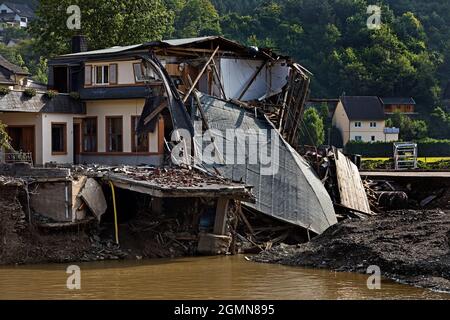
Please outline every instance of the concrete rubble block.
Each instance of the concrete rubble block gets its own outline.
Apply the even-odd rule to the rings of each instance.
[[[100,185],[95,179],[89,178],[86,182],[82,191],[81,192],[80,196],[85,202],[89,208],[99,221],[101,220],[101,216],[106,212],[107,208],[107,203],[104,194]]]
[[[81,192],[83,189],[88,179],[86,176],[82,176],[77,179],[72,181],[72,212],[73,222],[85,219],[86,217],[86,206],[84,202],[81,197]]]
[[[208,255],[215,255],[226,254],[229,250],[232,241],[231,237],[223,235],[218,235],[207,233],[200,233],[199,238],[197,251],[201,254]]]
[[[51,219],[57,222],[68,222],[72,221],[71,210],[70,211],[71,203],[70,204],[71,196],[71,185],[67,182],[48,182],[46,183],[39,183],[32,188],[34,189],[30,193],[30,206],[32,211],[43,216]]]

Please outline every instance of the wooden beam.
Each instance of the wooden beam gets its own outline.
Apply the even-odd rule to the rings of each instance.
[[[216,213],[214,227],[214,234],[219,235],[226,235],[227,215],[229,204],[229,199],[223,198],[219,198],[217,202]]]
[[[223,96],[224,99],[227,100],[227,98],[223,84],[216,65],[214,60],[212,60],[213,68],[215,74],[218,80],[220,88],[222,92]]]
[[[144,125],[146,125],[150,122],[160,113],[165,109],[168,105],[167,101],[163,101],[153,112],[144,119]]]
[[[239,97],[238,100],[241,100],[245,94],[251,86],[256,79],[259,74],[266,65],[268,61],[264,61],[262,65],[258,68],[242,92]]]
[[[193,83],[193,84],[186,95],[183,100],[183,103],[187,103],[186,102],[197,84],[203,75],[209,65],[214,58],[216,54],[219,50],[219,46],[218,46],[206,63],[197,77]]]

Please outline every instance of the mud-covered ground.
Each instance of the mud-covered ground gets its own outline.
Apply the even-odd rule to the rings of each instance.
[[[52,230],[40,227],[35,223],[29,224],[27,217],[27,211],[19,200],[21,188],[11,187],[0,187],[0,265],[81,262],[106,260],[154,258],[178,257],[187,255],[185,245],[181,243],[168,243],[162,235],[156,233],[159,237],[155,239],[155,232],[135,230],[130,227],[136,222],[134,220],[119,226],[120,230],[121,246],[115,244],[112,224],[104,224],[101,228],[96,221],[88,225]]]
[[[389,278],[410,284],[437,290],[450,291],[450,210],[435,210],[407,210],[384,213],[365,220],[346,220],[330,228],[324,233],[308,243],[295,246],[281,245],[252,258],[256,261],[261,262],[329,269],[340,271],[346,271],[366,273],[368,266],[373,265],[379,266],[383,275]]]

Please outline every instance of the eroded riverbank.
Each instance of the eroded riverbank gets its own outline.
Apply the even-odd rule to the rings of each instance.
[[[331,299],[450,299],[450,295],[435,293],[429,290],[398,284],[388,280],[383,280],[381,290],[368,290],[366,285],[367,275],[292,267],[273,264],[263,264],[246,261],[243,255],[227,256],[153,260],[96,262],[79,264],[81,271],[81,290],[70,291],[66,287],[67,276],[66,271],[68,264],[34,265],[22,266],[0,266],[0,299],[239,299]]]
[[[409,210],[389,212],[372,217],[366,220],[346,220],[330,228],[324,233],[308,243],[295,246],[282,245],[262,253],[258,256],[254,257],[254,261],[296,266],[302,266],[365,273],[369,265],[375,265],[379,266],[384,276],[414,285],[437,290],[450,291],[450,210]]]

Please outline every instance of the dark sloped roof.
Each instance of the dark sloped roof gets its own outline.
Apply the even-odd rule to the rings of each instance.
[[[8,94],[4,96],[0,95],[0,112],[32,112],[55,113],[61,113],[84,114],[85,110],[84,106],[82,102],[74,99],[67,95],[58,95],[50,99],[46,97],[44,93],[38,93],[33,97],[26,97],[22,91],[17,91],[13,90]]]
[[[2,67],[9,71],[10,71],[15,74],[25,75],[29,75],[29,73],[20,67],[10,62],[1,55],[0,56],[0,67]]]
[[[385,98],[380,98],[382,104],[387,105],[414,105],[416,104],[415,100],[411,97],[383,97]]]
[[[2,84],[13,85],[14,83],[10,78],[9,76],[9,72],[0,68],[0,84]]]
[[[29,18],[34,17],[34,12],[28,5],[24,4],[15,3],[11,2],[0,2],[1,3],[2,3],[8,7],[17,14],[23,17],[27,17]]]
[[[378,97],[372,96],[343,96],[341,100],[349,120],[384,120],[385,118],[384,109]]]

